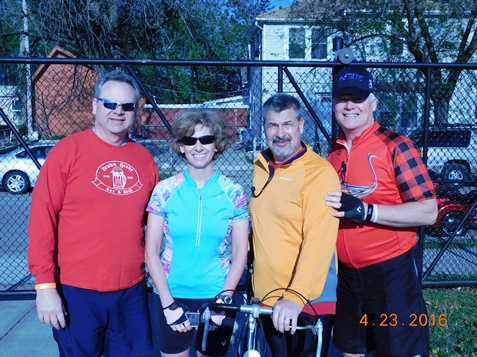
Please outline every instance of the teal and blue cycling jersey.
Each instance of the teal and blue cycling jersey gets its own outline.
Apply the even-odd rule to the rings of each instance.
[[[160,257],[166,273],[170,291],[173,297],[190,298],[210,298],[221,292],[223,285],[231,264],[232,250],[232,223],[238,221],[249,218],[247,198],[242,186],[230,179],[216,172],[206,182],[203,188],[198,188],[186,169],[185,171],[158,183],[153,192],[147,208],[148,213],[164,217],[164,234],[161,248]]]

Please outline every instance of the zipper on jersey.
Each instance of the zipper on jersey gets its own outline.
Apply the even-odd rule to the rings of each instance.
[[[196,246],[199,246],[200,244],[200,240],[201,236],[200,231],[201,233],[202,215],[202,201],[203,189],[199,189],[199,193],[198,210],[197,226],[196,231]]]

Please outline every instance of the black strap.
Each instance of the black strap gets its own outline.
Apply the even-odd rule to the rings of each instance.
[[[366,222],[372,221],[371,220],[373,213],[374,205],[370,204],[368,204],[367,214],[365,219],[365,223]]]
[[[175,301],[173,301],[170,305],[162,309],[164,310],[169,309],[173,311],[181,307],[182,309],[183,307],[183,312],[181,316],[175,321],[174,322],[169,324],[169,326],[173,326],[181,324],[188,320],[187,316],[185,315],[185,311],[188,311],[188,307],[187,309],[186,307],[181,305]]]
[[[249,250],[247,256],[247,262],[246,289],[247,301],[249,304],[252,296],[253,296],[252,279],[251,279],[253,272],[254,251],[253,246],[253,231],[254,230],[250,229],[249,240]]]
[[[170,326],[174,326],[179,325],[187,321],[188,320],[186,315],[184,314],[186,313],[182,313],[182,315],[174,322],[168,325]]]
[[[179,308],[180,307],[178,303],[175,301],[174,300],[171,304],[166,307],[163,308],[163,310],[169,309],[171,310],[175,310]]]

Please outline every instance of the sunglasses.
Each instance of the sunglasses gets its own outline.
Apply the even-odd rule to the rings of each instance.
[[[205,145],[213,143],[216,139],[217,138],[213,135],[207,135],[199,137],[186,136],[182,139],[182,143],[187,146],[191,146],[195,145],[197,141],[200,141],[201,145]]]
[[[137,103],[121,103],[106,99],[102,98],[97,98],[97,100],[102,101],[105,108],[112,110],[114,110],[119,106],[121,106],[123,111],[127,111],[126,112],[135,110],[136,104]]]

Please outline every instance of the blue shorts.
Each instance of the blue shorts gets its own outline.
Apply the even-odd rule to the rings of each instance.
[[[390,260],[359,269],[354,269],[340,264],[338,271],[337,304],[334,331],[334,341],[337,348],[342,352],[360,354],[376,350],[378,356],[407,357],[420,355],[429,356],[429,326],[419,322],[427,320],[427,311],[423,297],[421,284],[412,250]],[[423,314],[426,318],[419,319]]]
[[[167,323],[159,296],[156,294],[150,294],[155,296],[152,297],[151,319],[153,327],[154,336],[153,337],[154,341],[159,344],[159,348],[162,353],[175,354],[183,352],[189,349],[198,335],[196,329],[186,332],[181,332],[173,331]],[[236,315],[228,313],[226,318],[222,321],[222,325],[215,330],[208,333],[207,342],[207,350],[204,354],[208,356],[221,356],[226,354],[232,334]],[[174,300],[180,304],[188,311],[199,311],[203,305],[208,304],[216,299],[196,299],[174,298]],[[196,344],[196,349],[200,349],[201,341]],[[214,346],[216,346],[217,351],[216,352]]]
[[[58,289],[67,312],[67,327],[59,330],[53,329],[54,338],[58,344],[60,356],[76,357],[81,356],[122,356],[126,357],[133,356],[142,356],[152,352],[151,330],[148,311],[146,285],[144,280],[130,288],[114,292],[102,292],[74,287],[62,284]]]

